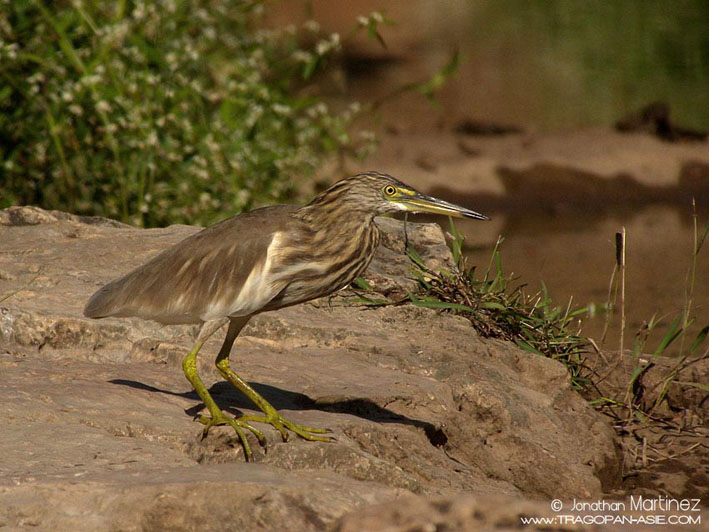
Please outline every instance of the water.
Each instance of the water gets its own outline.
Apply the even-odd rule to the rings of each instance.
[[[607,317],[603,309],[608,301],[609,286],[615,263],[615,234],[624,225],[626,229],[626,288],[625,305],[626,317],[625,348],[632,347],[635,333],[654,316],[662,319],[661,324],[651,333],[644,352],[653,352],[672,320],[683,312],[687,299],[693,244],[693,223],[688,210],[664,206],[652,206],[637,212],[616,212],[590,223],[576,217],[543,216],[519,217],[512,215],[495,216],[492,223],[485,224],[463,221],[455,225],[467,236],[466,255],[470,265],[477,265],[477,272],[484,272],[489,262],[493,246],[498,234],[504,235],[501,253],[504,272],[516,276],[525,284],[527,293],[535,293],[545,283],[556,306],[566,306],[570,301],[573,308],[595,305],[596,313],[582,318],[583,334],[594,339],[604,350],[617,350],[620,343],[620,317],[618,309],[611,317],[604,344],[602,336]],[[709,325],[709,248],[705,248],[698,256],[693,297],[693,314],[698,320],[689,330],[690,343],[703,326]],[[677,355],[679,348],[677,343],[668,353]]]

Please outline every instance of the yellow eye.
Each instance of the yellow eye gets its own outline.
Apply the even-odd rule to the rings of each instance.
[[[386,185],[383,190],[385,195],[390,197],[395,195],[396,193],[396,189],[395,187],[391,185]]]

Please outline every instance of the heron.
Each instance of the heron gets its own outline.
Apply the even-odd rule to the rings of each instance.
[[[253,424],[258,422],[272,425],[286,442],[290,432],[309,441],[332,441],[328,429],[303,426],[287,420],[261,395],[230,367],[229,356],[235,340],[250,318],[260,313],[280,309],[329,295],[347,286],[365,271],[381,241],[375,216],[405,212],[431,213],[485,220],[489,217],[474,211],[424,194],[385,173],[372,171],[341,179],[303,206],[275,205],[236,215],[191,235],[123,276],[108,283],[93,294],[85,305],[84,314],[88,318],[137,317],[165,324],[200,324],[195,343],[182,361],[183,372],[208,411],[208,415],[199,415],[204,438],[212,426],[227,425],[233,428],[243,448],[246,460],[252,459],[252,451],[247,436],[247,430],[265,447],[265,435]],[[237,417],[226,414],[215,402],[197,371],[197,356],[206,340],[228,323],[226,335],[215,361],[219,373],[259,408],[261,415],[244,414]]]

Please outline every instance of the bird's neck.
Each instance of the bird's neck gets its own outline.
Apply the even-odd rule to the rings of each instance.
[[[302,222],[302,230],[301,237],[303,242],[307,242],[311,253],[316,256],[321,255],[348,257],[366,257],[367,263],[371,258],[380,240],[379,230],[374,221],[375,215],[370,211],[365,211],[358,209],[345,209],[328,203],[324,204],[312,203],[296,211],[294,216]]]
[[[365,227],[374,226],[373,222],[376,214],[369,210],[354,208],[342,208],[342,206],[334,203],[312,203],[311,203],[299,209],[296,213],[296,217],[302,220],[310,226],[319,230],[324,228],[336,230],[339,233],[357,232]]]

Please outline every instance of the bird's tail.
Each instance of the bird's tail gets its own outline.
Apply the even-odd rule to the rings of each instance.
[[[120,292],[116,290],[116,283],[112,282],[102,287],[93,294],[85,305],[83,315],[89,318],[101,318],[113,315],[121,305],[119,301]]]

